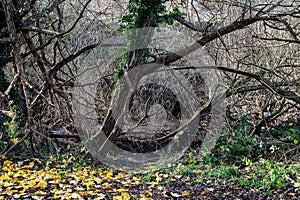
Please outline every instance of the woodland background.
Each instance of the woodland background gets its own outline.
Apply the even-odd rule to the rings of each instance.
[[[116,121],[112,118],[110,103],[113,96],[112,89],[118,80],[122,78],[126,72],[141,64],[158,63],[171,64],[180,68],[184,59],[169,52],[155,49],[143,49],[129,52],[109,66],[101,66],[97,49],[109,38],[137,28],[166,26],[187,35],[193,39],[208,52],[219,75],[222,79],[226,104],[224,130],[212,152],[204,158],[196,157],[201,148],[201,136],[207,134],[205,125],[200,124],[196,139],[186,153],[176,165],[162,172],[150,173],[138,177],[145,183],[133,186],[125,192],[118,191],[120,198],[142,198],[137,193],[145,186],[150,192],[142,194],[147,198],[171,197],[196,198],[203,196],[231,198],[236,197],[254,198],[271,196],[275,197],[295,198],[299,197],[300,118],[299,114],[300,106],[299,76],[300,72],[300,2],[296,0],[270,0],[210,1],[132,0],[128,1],[58,0],[51,1],[45,0],[0,0],[0,153],[2,157],[3,175],[7,174],[14,162],[30,163],[39,169],[55,160],[59,166],[70,167],[69,161],[76,160],[80,169],[103,166],[97,161],[92,159],[86,149],[81,145],[74,121],[72,98],[77,74],[83,66],[99,66],[103,75],[99,78],[99,87],[106,89],[105,93],[100,93],[95,105],[91,105],[97,112],[99,122],[106,134],[114,136],[110,139],[121,148],[134,152],[144,152],[156,150],[175,137],[178,127],[171,127],[167,134],[158,136],[151,141],[141,139],[137,142],[131,141],[129,134],[116,129]],[[137,123],[147,122],[147,113],[152,104],[149,100],[155,101],[149,91],[156,91],[159,101],[172,106],[163,106],[169,113],[168,119],[176,121],[180,111],[176,108],[176,99],[166,89],[153,85],[148,85],[135,94],[136,101],[131,106],[131,111]],[[198,100],[204,103],[210,100],[200,75],[193,69],[182,69],[189,71],[187,76],[196,89]],[[4,185],[10,181],[1,177],[2,191],[6,198],[21,191],[6,193],[7,189],[16,185]],[[202,124],[210,120],[209,106],[201,114]],[[46,186],[36,187],[41,181],[33,185],[33,192],[46,190],[50,183],[46,181]],[[102,186],[100,190],[106,190],[101,197],[110,199],[114,197]],[[191,186],[181,181],[188,177],[196,183]],[[233,181],[233,186],[223,185],[219,179]],[[78,194],[86,199],[93,194],[75,192],[74,197]],[[148,189],[151,181],[156,181],[155,189]],[[218,187],[230,187],[231,194]],[[162,142],[159,137],[168,138]],[[189,52],[190,44],[185,44]],[[212,181],[212,177],[218,177],[216,181]],[[113,173],[117,173],[107,170],[106,174]],[[41,162],[31,161],[35,158]],[[232,188],[243,188],[236,191]]]

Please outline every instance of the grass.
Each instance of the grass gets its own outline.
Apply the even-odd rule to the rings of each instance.
[[[300,165],[299,160],[289,164],[278,161],[277,153],[283,151],[277,143],[286,144],[285,148],[292,146],[293,148],[298,145],[294,142],[299,136],[299,121],[287,122],[283,125],[272,128],[261,137],[249,135],[249,126],[243,117],[243,122],[232,132],[225,130],[214,150],[204,158],[199,157],[196,149],[191,149],[181,159],[165,168],[156,171],[154,167],[149,173],[140,174],[130,174],[117,171],[96,162],[87,154],[73,154],[69,152],[61,153],[43,160],[37,158],[24,160],[3,157],[1,161],[0,178],[0,198],[10,198],[34,196],[44,198],[58,198],[65,197],[69,194],[74,197],[93,198],[103,199],[116,197],[120,199],[141,198],[155,199],[174,194],[189,199],[193,199],[192,194],[203,195],[220,196],[224,191],[215,191],[221,186],[232,193],[239,188],[254,191],[268,195],[282,195],[286,193],[292,195],[300,193]],[[182,188],[181,192],[173,192],[177,188]],[[143,193],[140,188],[146,188],[147,192]],[[288,139],[289,143],[282,143]],[[133,193],[132,188],[137,188]]]

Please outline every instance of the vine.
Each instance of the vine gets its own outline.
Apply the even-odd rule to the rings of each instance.
[[[174,22],[173,18],[167,17],[166,16],[176,15],[180,16],[185,15],[178,9],[180,8],[176,7],[171,11],[167,11],[166,3],[171,1],[169,0],[155,0],[151,1],[147,0],[130,0],[127,6],[129,13],[123,16],[121,20],[121,26],[119,29],[119,31],[127,35],[130,44],[134,36],[127,34],[129,30],[146,27],[158,27],[160,23],[165,23],[171,26]],[[124,70],[129,70],[135,66],[142,64],[148,63],[148,58],[152,56],[155,53],[149,49],[140,49],[142,50],[137,50],[123,54],[119,63],[114,65],[114,77],[116,81],[120,79],[124,74]],[[134,57],[134,60],[131,59]]]

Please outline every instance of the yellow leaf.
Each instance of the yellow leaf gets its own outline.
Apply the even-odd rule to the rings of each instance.
[[[298,144],[300,142],[296,139],[294,139],[294,144]]]
[[[27,193],[24,192],[28,189],[24,189],[20,191],[19,194],[21,196],[23,196],[27,194]]]
[[[109,188],[110,184],[108,183],[104,183],[103,185],[104,189],[105,189]]]
[[[39,171],[35,174],[37,174],[37,176],[39,176],[43,174],[45,172],[41,171]]]
[[[182,195],[186,196],[189,195],[190,195],[190,193],[186,191],[182,191]]]
[[[123,192],[122,195],[123,199],[126,200],[130,200],[130,194],[127,192]]]
[[[20,140],[17,138],[13,138],[12,140],[14,144],[18,142]]]
[[[57,165],[54,167],[59,168],[61,167],[61,164],[55,164]]]
[[[6,160],[5,162],[4,160],[3,166],[3,170],[6,171],[10,171],[11,166],[12,162],[13,161]]]
[[[21,169],[25,169],[26,168],[30,169],[34,167],[34,161],[31,162],[27,165],[21,167]]]
[[[141,200],[152,200],[152,198],[148,198],[145,194],[141,194],[141,196],[140,194]]]
[[[151,191],[147,190],[144,191],[147,192],[148,195],[151,196],[153,195]]]
[[[52,189],[54,190],[50,191],[56,195],[60,195],[66,193],[64,191],[56,189]]]
[[[53,185],[57,185],[61,183],[60,182],[59,180],[55,180],[53,181],[49,181],[49,183]]]
[[[106,178],[108,179],[112,179],[113,175],[113,171],[108,171],[107,175],[106,173]]]
[[[40,181],[35,187],[36,188],[42,189],[46,187],[47,186],[47,182],[44,180]]]
[[[89,194],[85,191],[81,191],[83,192],[79,192],[79,194],[83,197],[85,197]]]
[[[90,171],[89,174],[93,176],[94,175],[98,172],[94,171]]]
[[[3,193],[10,195],[11,195],[18,192],[18,190],[12,190],[8,188],[7,188],[5,192]]]
[[[87,182],[87,185],[91,186],[95,186],[95,183],[91,180]]]
[[[32,159],[36,162],[41,163],[41,161],[37,158]]]
[[[148,184],[153,185],[157,185],[159,183],[152,181],[150,182],[148,182]]]
[[[122,188],[120,189],[113,189],[114,192],[127,192],[129,190]]]
[[[3,181],[3,182],[11,179],[7,173],[4,174],[0,176],[0,180]]]
[[[32,180],[30,180],[28,184],[28,185],[30,188],[35,186],[37,181],[34,179]]]
[[[123,200],[123,197],[121,196],[115,196],[114,195],[113,200]]]

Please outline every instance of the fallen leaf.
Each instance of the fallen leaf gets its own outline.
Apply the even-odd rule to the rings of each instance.
[[[190,195],[190,193],[186,191],[182,191],[182,195],[186,196]]]

